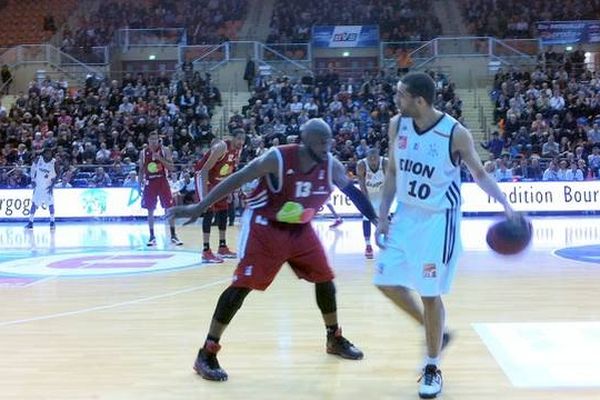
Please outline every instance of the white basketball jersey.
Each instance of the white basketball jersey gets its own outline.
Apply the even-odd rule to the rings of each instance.
[[[441,211],[460,207],[460,166],[455,164],[451,154],[452,133],[458,123],[455,119],[445,113],[432,127],[425,131],[419,133],[412,118],[400,118],[395,146],[396,188],[396,195],[398,203],[404,203],[434,211]]]
[[[49,162],[45,162],[42,156],[40,156],[35,164],[32,180],[36,183],[36,187],[45,188],[49,187],[51,183],[52,179],[56,178],[55,165],[56,160],[53,157]]]
[[[361,160],[365,167],[366,174],[365,175],[365,185],[369,194],[369,195],[376,194],[380,193],[383,187],[385,176],[383,165],[384,158],[380,156],[380,161],[376,171],[373,171],[370,167],[368,161],[365,159]]]

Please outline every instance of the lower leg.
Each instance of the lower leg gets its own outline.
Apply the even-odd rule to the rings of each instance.
[[[226,233],[228,213],[228,210],[219,210],[221,211],[217,211],[216,216],[217,223],[219,231],[219,247],[225,247],[227,246],[226,241]]]
[[[365,240],[366,245],[370,245],[371,229],[371,225],[370,221],[366,220],[364,220],[362,221],[363,233]]]
[[[36,212],[38,207],[34,204],[33,203],[29,212],[29,221],[32,222],[34,221],[35,213]]]
[[[315,290],[317,303],[321,311],[327,332],[327,352],[341,357],[347,359],[358,360],[363,358],[363,352],[355,347],[352,343],[342,336],[342,332],[338,325],[335,287],[332,281],[320,283],[315,284]]]
[[[239,309],[241,307],[246,296],[250,293],[251,289],[246,288],[228,287],[221,295],[216,306],[211,323],[207,337],[207,340],[211,340],[218,343],[224,331]]]
[[[202,225],[203,235],[203,250],[206,251],[210,249],[210,243],[209,243],[211,227],[213,217],[213,213],[212,211],[208,211],[204,214],[203,219]]]
[[[414,320],[421,325],[424,325],[424,317],[421,309],[408,289],[401,286],[378,286],[378,289],[398,307],[404,311]]]
[[[55,221],[55,209],[54,205],[49,205],[50,221],[53,222]]]
[[[150,235],[151,237],[155,237],[154,232],[154,210],[148,210],[148,224]]]
[[[431,364],[437,364],[438,359],[441,351],[443,335],[445,323],[445,309],[441,297],[437,296],[438,297],[424,297],[422,298],[424,309],[424,318],[427,348],[427,355]]]

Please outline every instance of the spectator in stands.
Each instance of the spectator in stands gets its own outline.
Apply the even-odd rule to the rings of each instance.
[[[542,149],[542,157],[547,158],[553,158],[559,155],[560,153],[560,148],[558,143],[556,143],[553,135],[548,135],[547,142],[543,144]]]
[[[544,171],[542,180],[545,181],[558,181],[560,180],[558,174],[559,167],[557,161],[553,159],[549,162],[548,167],[545,171]]]
[[[494,173],[495,179],[497,182],[508,182],[512,181],[512,170],[508,168],[508,165],[507,165],[505,160],[504,160],[500,158],[497,161],[497,168],[496,168]]]
[[[2,84],[2,93],[0,94],[9,94],[10,87],[12,80],[12,74],[7,64],[4,64],[1,69],[0,72],[0,76]]]
[[[499,133],[495,130],[492,134],[492,138],[486,142],[480,142],[481,147],[489,151],[493,159],[499,158],[505,145],[505,141],[499,137]]]
[[[90,185],[88,186],[93,187],[107,187],[111,186],[112,182],[111,178],[110,177],[105,171],[103,167],[97,167],[94,174],[91,178]]]
[[[576,162],[572,162],[570,166],[570,169],[566,172],[566,176],[565,180],[568,181],[582,181],[584,180],[584,176],[583,172],[578,166]]]

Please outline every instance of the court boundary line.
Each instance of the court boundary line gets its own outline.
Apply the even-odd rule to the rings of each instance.
[[[28,318],[0,322],[0,327],[23,324],[31,322],[60,318],[64,317],[84,314],[97,311],[102,311],[146,302],[159,299],[173,297],[195,291],[201,290],[231,281],[231,278],[227,278],[199,285],[157,295],[150,296],[106,305],[90,307],[77,310],[51,314]]]

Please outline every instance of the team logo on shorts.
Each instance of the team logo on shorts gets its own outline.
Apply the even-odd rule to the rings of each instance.
[[[406,149],[407,147],[408,141],[408,137],[406,136],[399,136],[398,139],[398,148],[401,149]]]
[[[435,278],[437,277],[437,273],[436,264],[432,263],[427,263],[429,264],[424,264],[423,269],[423,278]]]

